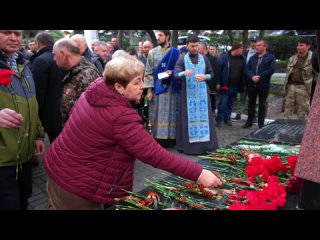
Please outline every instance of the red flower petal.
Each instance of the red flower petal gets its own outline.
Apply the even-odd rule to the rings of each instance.
[[[0,86],[3,85],[9,85],[12,81],[12,79],[10,77],[11,75],[15,75],[15,72],[11,70],[7,69],[2,69],[0,72]]]

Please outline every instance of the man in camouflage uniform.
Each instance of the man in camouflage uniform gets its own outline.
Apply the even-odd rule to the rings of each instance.
[[[284,117],[288,119],[292,117],[295,107],[297,107],[297,118],[300,120],[305,120],[309,110],[310,105],[311,87],[316,74],[312,67],[312,52],[308,49],[310,49],[310,43],[308,39],[303,39],[298,42],[297,49],[297,54],[293,55],[289,60],[287,67],[287,73],[286,78],[284,83],[285,91],[285,106]]]
[[[79,48],[73,40],[63,38],[65,39],[61,39],[54,44],[53,50],[54,58],[57,64],[61,69],[69,71],[65,77],[63,81],[63,91],[61,107],[62,119],[62,126],[64,126],[69,116],[70,111],[77,100],[80,96],[83,91],[89,86],[89,84],[99,77],[99,73],[96,67],[84,57],[81,56]]]

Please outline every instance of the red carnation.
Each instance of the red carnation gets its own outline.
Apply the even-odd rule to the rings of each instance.
[[[293,176],[290,176],[289,180],[284,184],[285,190],[290,193],[296,194],[300,192],[302,184],[302,179],[298,177],[291,175]]]
[[[298,157],[298,155],[293,155],[295,156],[289,156],[286,160],[288,164],[288,168],[289,167],[291,171],[291,175],[293,175],[295,170],[296,165]]]
[[[0,71],[0,86],[3,85],[7,85],[5,86],[9,85],[12,81],[12,79],[10,77],[11,75],[15,75],[15,72],[11,70],[5,69],[4,69]]]

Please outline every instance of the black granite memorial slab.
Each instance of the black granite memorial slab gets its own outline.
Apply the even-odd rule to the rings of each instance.
[[[246,139],[256,140],[273,141],[281,143],[290,144],[301,144],[302,139],[304,134],[305,122],[303,121],[297,120],[293,120],[279,119],[275,121],[252,133],[244,137]]]

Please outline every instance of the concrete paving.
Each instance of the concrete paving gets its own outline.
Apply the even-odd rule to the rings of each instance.
[[[284,79],[286,75],[286,73],[274,73],[272,76],[272,78],[280,78]]]

